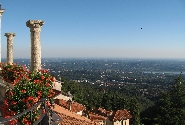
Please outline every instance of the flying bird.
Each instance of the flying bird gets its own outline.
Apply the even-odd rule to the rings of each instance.
[[[142,28],[141,27],[141,29],[142,29]]]

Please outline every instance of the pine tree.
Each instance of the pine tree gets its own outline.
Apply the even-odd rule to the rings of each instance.
[[[138,100],[136,98],[132,98],[130,101],[130,111],[132,115],[131,123],[134,125],[140,125],[140,106]]]
[[[175,79],[175,83],[172,87],[169,93],[170,93],[171,99],[171,104],[172,102],[171,108],[172,106],[172,112],[171,116],[172,120],[174,123],[174,125],[176,124],[177,125],[184,125],[185,123],[185,118],[184,120],[185,116],[185,86],[182,79],[182,75],[181,73],[179,77]]]
[[[181,73],[179,77],[175,79],[175,84],[171,87],[170,91],[165,94],[164,92],[161,98],[158,102],[158,106],[157,111],[158,111],[157,116],[157,121],[159,124],[168,125],[185,125],[185,91],[185,86],[182,79],[182,75]]]
[[[110,97],[107,93],[104,93],[101,104],[101,108],[102,107],[108,110],[111,110],[112,108]]]
[[[172,109],[171,105],[172,105],[170,98],[170,95],[166,93],[163,93],[161,99],[159,99],[157,106],[157,112],[158,112],[157,116],[157,120],[159,124],[167,125],[171,125],[173,122],[171,120],[171,113]]]

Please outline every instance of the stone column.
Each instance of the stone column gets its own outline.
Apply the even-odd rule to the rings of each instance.
[[[39,71],[37,70],[41,69],[41,52],[40,37],[41,28],[44,23],[44,21],[40,20],[29,20],[26,22],[26,26],[30,28],[31,40],[31,69],[29,70],[34,71]]]
[[[2,15],[4,12],[6,10],[1,8],[1,3],[0,5],[0,63],[1,61],[1,21]]]
[[[12,64],[13,62],[13,42],[14,36],[17,34],[13,33],[5,33],[5,35],[7,38],[7,56],[6,60],[7,64]]]

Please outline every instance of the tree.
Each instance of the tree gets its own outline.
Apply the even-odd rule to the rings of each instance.
[[[131,123],[134,125],[140,125],[140,106],[138,100],[136,98],[132,98],[130,101],[130,111],[132,116]]]
[[[111,110],[112,109],[111,100],[110,95],[109,97],[108,93],[104,93],[101,104],[101,107],[106,108],[104,109]]]
[[[160,98],[158,102],[157,117],[157,121],[159,124],[168,125],[184,125],[185,123],[185,89],[185,85],[183,84],[182,75],[181,73],[179,77],[175,79],[175,83],[170,89],[170,91],[165,94],[164,92],[161,98]]]
[[[157,104],[157,113],[158,111],[157,118],[157,122],[160,124],[167,125],[171,125],[172,123],[171,117],[172,113],[171,114],[172,108],[172,103],[170,99],[170,95],[166,93],[163,93],[161,99],[160,98]]]
[[[185,118],[184,120],[185,116],[185,86],[182,79],[182,75],[181,73],[179,77],[175,79],[175,83],[172,87],[169,93],[170,93],[171,99],[172,115],[172,119],[174,123],[174,125],[178,125],[182,124],[184,125],[185,123]]]

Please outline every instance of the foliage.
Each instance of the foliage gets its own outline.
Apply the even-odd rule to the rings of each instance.
[[[106,90],[102,88],[99,86],[93,86],[88,84],[78,83],[64,79],[63,78],[64,85],[63,83],[62,90],[66,92],[70,91],[74,96],[73,99],[78,102],[87,106],[87,109],[92,110],[95,108],[101,107],[107,110],[112,110],[117,111],[115,110],[129,109],[133,117],[132,122],[133,120],[133,124],[138,125],[140,124],[140,105],[138,101],[138,99],[127,96],[124,95],[117,90],[111,91],[113,90],[108,89]]]
[[[130,109],[132,116],[131,123],[134,125],[140,125],[141,124],[140,121],[140,108],[139,103],[136,98],[131,98],[130,103]]]
[[[27,72],[26,67],[19,65],[11,64],[13,65],[7,64],[8,65],[1,63],[0,65],[2,69],[1,71],[1,75],[5,81],[13,85],[13,86],[19,82],[23,77],[26,78],[28,77],[26,77],[28,74],[28,70]]]
[[[151,108],[154,104],[153,102],[149,100],[145,97],[141,95],[137,95],[130,90],[131,88],[130,89],[124,88],[124,90],[114,86],[108,86],[106,87],[97,85],[93,85],[85,83],[79,83],[72,81],[70,81],[64,78],[62,78],[62,82],[64,82],[62,89],[65,93],[66,92],[70,91],[73,96],[73,100],[74,100],[86,106],[88,110],[91,110],[95,108],[100,107],[104,108],[107,110],[117,110],[128,109],[132,115],[133,117],[131,120],[132,123],[137,125],[141,124],[140,121],[140,116],[141,110],[147,109],[149,107]],[[150,108],[149,111],[145,114],[144,114],[143,118],[148,115],[153,113],[153,111],[151,112]],[[153,123],[153,117],[152,116],[148,123]],[[143,122],[146,122],[146,118],[145,121]],[[154,110],[156,109],[151,109]],[[148,124],[151,125],[153,124]]]
[[[47,104],[49,107],[52,103],[52,97],[54,93],[52,89],[54,80],[54,77],[53,77],[49,74],[47,70],[40,70],[37,72],[30,72],[24,67],[20,65],[11,64],[1,64],[1,74],[0,74],[6,82],[11,83],[14,87],[13,89],[9,89],[5,94],[5,98],[3,108],[3,115],[6,119],[13,115],[18,114],[31,107],[37,103],[41,98],[46,98],[48,99]],[[39,114],[38,109],[33,109],[32,114],[29,112],[15,120],[10,121],[10,124],[14,125],[17,121],[18,122],[23,125],[27,125],[31,124],[38,119],[41,114]],[[32,122],[31,120],[31,116],[33,120]],[[45,111],[44,110],[43,108],[43,114]],[[43,106],[39,107],[42,108],[42,107]]]
[[[175,79],[175,84],[171,86],[168,92],[165,92],[161,94],[161,96],[154,107],[149,110],[148,112],[150,112],[154,111],[152,117],[148,117],[148,122],[146,125],[158,124],[167,125],[184,125],[185,123],[185,118],[184,120],[185,114],[185,86],[182,79],[182,74],[180,74],[180,76]],[[145,118],[145,122],[147,121]],[[153,116],[153,120],[152,118]]]

